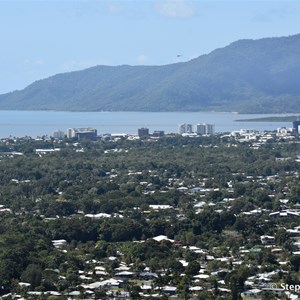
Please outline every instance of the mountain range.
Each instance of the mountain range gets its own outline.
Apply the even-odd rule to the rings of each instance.
[[[223,48],[216,49],[210,53],[185,62],[159,66],[96,66],[83,70],[59,74],[34,82],[22,90],[0,95],[0,110],[42,110],[87,111],[233,111],[241,113],[279,113],[300,111],[300,34],[292,36],[260,39],[256,40],[238,40]]]

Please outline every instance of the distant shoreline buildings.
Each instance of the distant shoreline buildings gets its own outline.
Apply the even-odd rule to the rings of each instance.
[[[207,135],[213,135],[215,132],[215,126],[214,124],[202,123],[194,125],[190,124],[183,123],[178,125],[178,133],[181,134],[188,134]]]
[[[75,138],[78,140],[85,139],[93,140],[97,139],[97,130],[94,128],[68,128],[66,133],[60,130],[57,130],[53,132],[53,137],[57,139],[62,139],[66,137],[70,139]]]
[[[92,140],[101,139],[99,138],[109,139],[112,137],[114,138],[127,137],[130,135],[125,133],[119,134],[108,133],[99,135],[97,135],[97,130],[94,128],[68,128],[66,132],[59,130],[55,130],[53,133],[52,137],[56,139],[64,139],[64,138],[80,140],[85,139]],[[156,130],[151,134],[150,135],[149,128],[139,128],[136,137],[141,138],[148,137],[152,137],[156,138],[161,137],[165,135],[165,132],[161,130]]]
[[[102,137],[97,135],[97,129],[87,127],[89,128],[68,128],[66,132],[59,130],[53,131],[53,138],[58,139],[64,139],[64,138],[80,140],[85,139],[91,140],[95,140]],[[215,124],[201,123],[195,125],[183,123],[178,125],[178,133],[182,135],[213,135],[215,132]],[[137,135],[138,138],[152,137],[155,138],[163,137],[165,134],[165,132],[161,130],[155,130],[152,134],[149,132],[149,128],[138,128]],[[106,137],[112,134],[102,134]]]
[[[97,136],[97,129],[88,127],[89,128],[68,128],[66,132],[59,130],[54,131],[52,137],[56,139],[64,139],[64,138],[80,140],[96,140],[100,139],[107,140],[111,140],[123,138],[137,139],[148,138],[159,138],[165,136],[165,132],[162,130],[156,130],[151,133],[148,128],[143,127],[138,129],[136,134],[120,133],[104,133]],[[178,134],[185,136],[207,136],[215,134],[215,124],[203,123],[193,124],[187,123],[183,123],[178,125]],[[241,129],[238,131],[231,131],[228,136],[232,136],[246,141],[253,140],[257,138],[257,131],[253,130],[245,129]],[[282,127],[277,129],[276,136],[287,137],[300,133],[300,120],[292,122],[293,127],[291,128]],[[172,133],[173,136],[176,133]]]
[[[75,138],[79,140],[82,139],[88,139],[93,140],[97,138],[97,130],[94,128],[69,128],[67,131],[67,138]]]

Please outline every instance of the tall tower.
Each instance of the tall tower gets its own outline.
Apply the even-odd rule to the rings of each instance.
[[[199,135],[205,135],[206,133],[206,124],[197,124],[196,123],[194,132],[198,134]]]
[[[67,131],[67,138],[74,138],[76,135],[76,129],[74,128],[68,128]]]
[[[293,121],[293,132],[295,133],[299,133],[299,129],[300,123],[299,117],[298,116],[296,121]]]
[[[186,125],[184,122],[183,124],[179,124],[178,127],[178,133],[181,134],[186,133]]]
[[[209,135],[213,135],[214,133],[214,125],[212,124],[206,124],[206,134]]]
[[[193,128],[192,124],[186,124],[186,133],[193,133]]]
[[[149,129],[147,128],[139,128],[138,131],[138,136],[141,137],[148,137],[149,135]]]

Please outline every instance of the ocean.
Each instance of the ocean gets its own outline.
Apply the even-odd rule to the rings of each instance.
[[[166,133],[178,133],[178,124],[185,123],[191,124],[206,123],[215,124],[215,132],[229,132],[242,129],[251,129],[261,131],[267,130],[268,131],[275,130],[280,127],[292,127],[291,122],[237,122],[236,119],[246,119],[273,116],[280,116],[275,114],[249,114],[245,114],[214,112],[68,112],[46,111],[0,111],[0,138],[10,137],[8,136],[17,137],[31,136],[33,138],[46,135],[51,136],[55,130],[60,130],[65,132],[69,128],[81,128],[88,127],[97,128],[98,134],[109,133],[122,133],[137,134],[138,128],[144,127],[149,128],[150,133],[156,130],[162,130]]]

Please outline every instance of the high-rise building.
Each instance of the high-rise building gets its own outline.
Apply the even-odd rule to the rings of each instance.
[[[206,133],[206,124],[196,124],[195,127],[194,132],[200,135],[205,135]]]
[[[164,131],[154,131],[152,135],[154,136],[152,137],[160,137],[164,136]]]
[[[213,124],[206,124],[206,134],[209,135],[213,135],[215,131],[214,126]]]
[[[67,131],[67,138],[75,138],[79,140],[80,139],[88,139],[92,140],[96,139],[97,135],[97,130],[93,128],[69,128]]]
[[[76,131],[75,135],[78,140],[84,139],[95,140],[97,137],[97,130],[93,128],[78,128],[80,129],[76,129]]]
[[[75,138],[76,136],[76,129],[74,128],[68,128],[67,131],[67,138]]]
[[[178,129],[178,133],[180,134],[187,133],[191,133],[193,132],[193,128],[192,124],[188,124],[184,123],[183,124],[179,124]]]
[[[53,132],[53,137],[56,139],[63,139],[65,137],[65,133],[64,132],[60,130],[57,130]]]
[[[201,123],[203,124],[199,124],[195,125],[195,132],[200,135],[210,135],[214,134],[214,126],[213,124]]]
[[[186,133],[193,133],[193,125],[191,124],[186,124]]]
[[[181,134],[185,133],[186,124],[179,124],[178,127],[178,133]]]
[[[293,132],[295,133],[299,133],[300,120],[295,120],[297,121],[293,121]]]
[[[147,128],[139,128],[138,131],[138,136],[141,137],[148,137],[149,135],[149,129]]]
[[[195,125],[187,124],[183,123],[185,124],[179,124],[178,129],[179,134],[183,134],[188,133],[186,134],[195,133],[199,135],[210,135],[214,134],[215,130],[214,131],[214,126],[213,124],[201,123]]]

